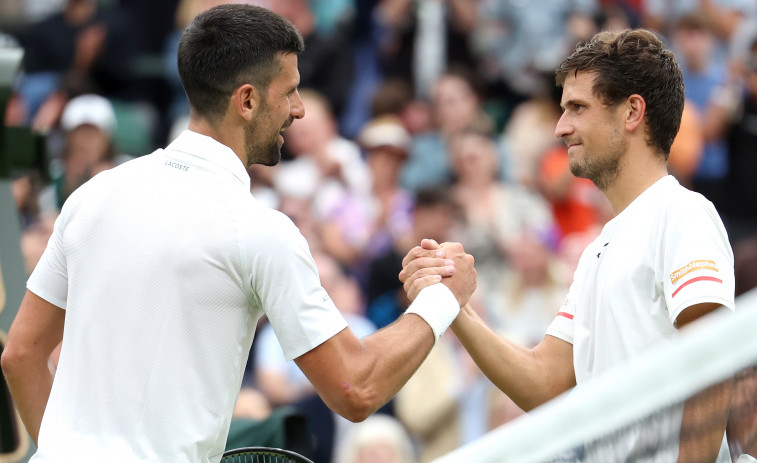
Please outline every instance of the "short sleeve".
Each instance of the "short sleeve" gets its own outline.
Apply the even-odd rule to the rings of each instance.
[[[246,254],[252,262],[249,275],[251,288],[273,328],[287,361],[296,358],[321,344],[348,326],[345,319],[321,285],[317,268],[305,239],[293,223],[281,213],[275,213],[264,217],[269,223],[260,226],[268,231],[249,234],[246,243]]]
[[[663,289],[670,318],[673,322],[686,307],[701,303],[718,303],[733,310],[735,289],[733,253],[726,232],[720,219],[712,204],[700,196],[696,196],[694,201],[686,201],[684,205],[669,212],[669,217],[665,224],[662,254],[662,269]]]
[[[560,308],[557,314],[546,330],[546,334],[559,338],[571,344],[574,342],[574,318],[576,311],[576,306],[578,287],[580,284],[580,280],[576,280],[574,275],[574,280],[570,287],[568,294],[563,304]]]
[[[576,314],[579,299],[579,295],[583,288],[585,279],[582,277],[586,272],[588,256],[592,255],[588,252],[589,246],[582,254],[574,273],[574,277],[565,300],[555,317],[548,327],[546,334],[556,337],[572,344],[574,343],[575,335],[575,327],[574,318]]]
[[[65,254],[63,235],[65,227],[66,214],[67,210],[64,206],[64,212],[59,215],[55,222],[52,234],[42,255],[27,282],[28,290],[55,306],[65,309],[67,304],[68,282],[67,262]]]

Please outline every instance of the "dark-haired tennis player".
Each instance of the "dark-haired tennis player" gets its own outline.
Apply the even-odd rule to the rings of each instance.
[[[306,240],[288,217],[265,207],[251,196],[246,165],[274,165],[280,160],[281,132],[306,114],[298,92],[298,54],[303,48],[302,38],[289,22],[263,8],[237,4],[218,6],[199,15],[185,31],[178,50],[179,71],[192,109],[189,129],[167,147],[101,174],[77,190],[64,205],[45,253],[29,279],[27,293],[8,336],[1,363],[21,416],[38,447],[33,462],[217,462],[224,449],[231,417],[257,321],[266,314],[288,358],[296,361],[328,406],[349,419],[362,420],[389,400],[412,374],[476,287],[471,257],[460,251],[448,255],[450,271],[464,270],[448,284],[423,289],[404,317],[361,341],[352,332],[322,286]],[[49,354],[62,338],[60,358],[55,375],[48,370]]]
[[[629,30],[617,33],[601,32],[580,47],[557,68],[557,83],[563,87],[561,103],[563,113],[554,132],[567,145],[572,174],[592,180],[608,198],[616,215],[582,254],[566,300],[541,343],[531,350],[521,348],[495,335],[469,307],[465,307],[452,325],[453,331],[488,377],[526,411],[624,362],[660,340],[675,337],[681,327],[722,306],[734,310],[734,257],[723,225],[713,205],[702,196],[686,189],[667,173],[667,158],[680,124],[684,101],[684,87],[681,71],[673,56],[652,33],[644,30]],[[709,432],[673,446],[642,461],[667,462],[714,461],[721,449],[729,400],[726,386],[707,406],[722,413],[713,418]],[[428,240],[407,255],[401,276],[412,299],[438,264],[430,255],[437,246]],[[673,422],[685,427],[694,422],[698,411],[691,403],[668,423],[649,423],[648,429],[634,431],[654,435]],[[632,430],[616,442],[632,455],[639,440]],[[601,455],[601,449],[587,449],[586,461],[618,461]]]

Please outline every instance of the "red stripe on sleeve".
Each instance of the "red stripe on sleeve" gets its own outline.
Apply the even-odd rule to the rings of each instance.
[[[557,316],[562,316],[564,317],[572,320],[575,317],[571,314],[566,312],[558,312]]]
[[[699,281],[711,281],[719,283],[723,283],[721,279],[709,276],[700,276],[687,281],[680,286],[673,292],[672,297],[675,297],[676,295],[681,289],[690,284]]]

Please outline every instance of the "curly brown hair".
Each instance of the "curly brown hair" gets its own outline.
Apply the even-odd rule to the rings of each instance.
[[[646,103],[646,117],[648,132],[648,144],[658,149],[667,161],[674,138],[679,130],[685,100],[683,79],[681,70],[672,51],[664,47],[662,43],[652,32],[642,29],[635,29],[616,32],[604,31],[597,34],[587,42],[577,46],[575,52],[565,59],[556,70],[556,81],[558,86],[563,86],[568,73],[589,72],[596,74],[592,90],[604,104],[612,106],[619,104],[633,94],[639,94]]]

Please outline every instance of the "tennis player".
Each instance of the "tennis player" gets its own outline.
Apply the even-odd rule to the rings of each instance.
[[[246,167],[252,164],[274,165],[280,160],[281,132],[306,114],[298,92],[298,54],[303,48],[302,37],[288,21],[260,7],[234,4],[215,7],[197,16],[185,31],[178,49],[178,67],[191,107],[190,127],[167,147],[98,175],[75,192],[64,205],[44,255],[28,281],[26,294],[8,336],[1,363],[18,410],[38,449],[32,462],[218,462],[223,452],[234,405],[258,320],[266,314],[288,359],[294,359],[329,407],[352,421],[361,421],[391,398],[416,369],[476,287],[472,257],[457,249],[446,254],[448,271],[462,271],[447,284],[425,288],[398,322],[359,341],[320,284],[316,266],[304,237],[288,218],[253,199]],[[56,373],[48,370],[49,353],[63,339]]]
[[[734,311],[734,257],[723,225],[713,205],[699,194],[686,189],[667,173],[667,159],[680,123],[684,100],[684,86],[680,69],[671,52],[651,33],[644,29],[600,33],[567,57],[557,70],[557,82],[563,89],[561,104],[563,112],[554,132],[567,145],[572,174],[592,180],[608,198],[616,214],[582,254],[566,299],[542,342],[529,351],[494,334],[467,305],[451,325],[454,332],[487,376],[525,410],[531,409],[631,358],[658,341],[677,337],[679,328],[722,306]],[[661,453],[650,462],[714,461],[721,449],[730,395],[725,387],[713,403],[704,404],[723,411],[711,433],[673,447],[675,455]],[[405,256],[401,277],[412,301],[418,289],[429,283],[438,259],[430,255],[439,248],[429,239]],[[684,427],[693,422],[695,407],[689,403],[678,420]],[[633,454],[636,436],[629,434],[625,444],[629,455]],[[611,461],[589,452],[586,461]]]

